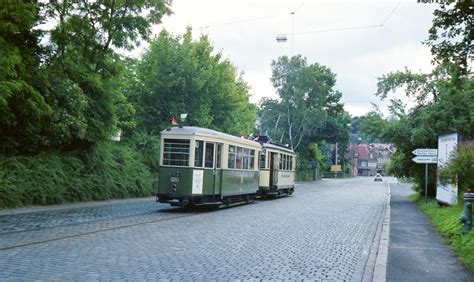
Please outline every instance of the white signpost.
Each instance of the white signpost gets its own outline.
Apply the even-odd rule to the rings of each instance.
[[[419,148],[411,152],[417,156],[412,159],[415,163],[421,163],[425,164],[425,202],[427,202],[428,182],[428,164],[434,164],[438,163],[438,151],[437,149],[425,148]]]
[[[419,156],[436,156],[438,155],[438,151],[437,149],[421,148],[420,148],[413,151],[412,152],[414,155]]]
[[[437,156],[417,156],[413,158],[412,157],[412,161],[414,161],[416,163],[423,163],[427,164],[429,163],[436,164],[438,160]]]

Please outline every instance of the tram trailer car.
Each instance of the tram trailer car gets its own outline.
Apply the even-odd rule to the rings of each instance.
[[[161,132],[161,145],[159,176],[159,184],[157,196],[159,202],[168,203],[174,206],[227,206],[237,203],[253,201],[259,189],[259,182],[258,157],[262,146],[257,142],[204,128],[194,127],[172,127]]]
[[[269,197],[273,198],[284,195],[291,195],[294,191],[295,168],[296,162],[296,155],[293,150],[281,144],[268,142],[266,143],[262,143],[262,148],[260,156],[259,166],[260,170],[259,191],[258,195],[265,199]]]

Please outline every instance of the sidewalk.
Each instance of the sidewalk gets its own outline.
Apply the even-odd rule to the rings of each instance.
[[[449,246],[444,244],[441,237],[433,228],[428,218],[418,210],[416,204],[410,201],[408,197],[414,192],[410,189],[411,184],[404,184],[390,183],[391,193],[391,213],[387,268],[387,281],[474,281],[474,274],[465,269],[450,250]]]

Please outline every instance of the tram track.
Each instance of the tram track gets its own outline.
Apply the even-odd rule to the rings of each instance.
[[[0,251],[8,250],[37,245],[96,234],[140,226],[168,221],[198,215],[212,210],[200,210],[195,212],[178,209],[174,211],[166,208],[149,211],[119,216],[96,219],[77,222],[70,222],[59,224],[47,225],[47,223],[39,222],[35,227],[26,227],[19,230],[9,230],[0,232],[0,245]],[[294,194],[300,196],[307,194],[317,192],[321,193],[321,190],[310,190],[302,189]],[[155,214],[160,217],[144,221],[144,217],[152,217]],[[101,223],[105,225],[116,225],[118,226],[104,227],[97,226]],[[132,222],[119,223],[122,220],[132,220],[138,218]],[[86,231],[74,230],[82,228],[80,226],[86,226],[82,229],[94,229]],[[173,216],[165,213],[168,213],[186,213]],[[34,240],[30,237],[45,237],[38,240]],[[39,226],[44,223],[46,226]]]
[[[196,212],[175,216],[146,221],[134,223],[127,224],[113,227],[90,231],[74,234],[57,237],[41,240],[19,244],[6,246],[0,246],[0,251],[2,251],[42,244],[58,241],[90,235],[101,233],[129,228],[139,226],[168,221],[181,218],[190,217],[202,214],[202,212]],[[13,233],[23,233],[28,231],[18,231],[16,232],[10,232]],[[90,222],[76,224],[78,225],[90,223]],[[43,229],[54,228],[55,227],[47,227]],[[140,216],[138,215],[132,215],[135,216]]]

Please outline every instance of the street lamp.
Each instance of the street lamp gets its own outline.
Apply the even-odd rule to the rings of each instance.
[[[291,57],[293,57],[294,41],[294,30],[295,14],[296,10],[290,13],[292,16],[292,30],[291,53]],[[282,43],[287,42],[288,38],[287,38],[286,34],[278,34],[276,38],[277,42]]]

